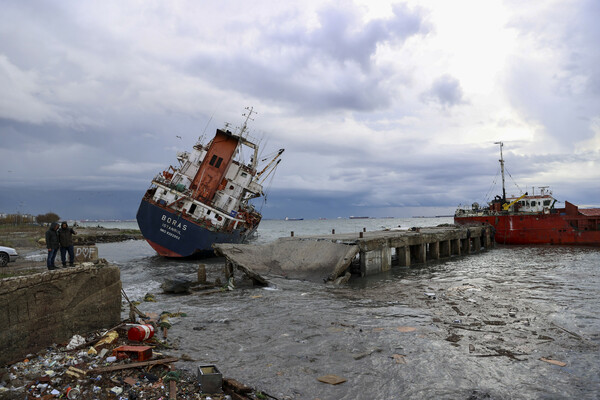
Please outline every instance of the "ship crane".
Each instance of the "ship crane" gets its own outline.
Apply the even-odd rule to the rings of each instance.
[[[275,162],[285,150],[286,149],[281,149],[277,152],[279,153],[267,164],[263,170],[259,172],[256,176],[258,178]]]
[[[512,206],[520,200],[528,195],[528,194],[526,191],[525,193],[513,201],[509,203],[504,203],[502,206],[504,211],[508,211],[511,206]]]

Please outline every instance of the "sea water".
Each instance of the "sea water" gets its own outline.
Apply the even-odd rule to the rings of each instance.
[[[273,278],[271,288],[245,287],[213,294],[167,295],[159,287],[166,277],[179,274],[195,277],[199,262],[205,263],[209,280],[223,279],[224,259],[190,260],[167,259],[157,256],[144,240],[120,243],[98,244],[99,255],[119,265],[124,289],[131,300],[142,300],[146,293],[156,294],[157,303],[144,302],[138,306],[142,312],[185,312],[187,317],[174,318],[167,338],[175,344],[174,355],[185,354],[196,361],[178,363],[178,367],[194,371],[197,364],[215,364],[224,374],[282,399],[398,399],[402,398],[469,399],[514,399],[597,398],[600,388],[600,321],[596,310],[600,300],[600,250],[595,248],[548,246],[499,246],[488,251],[412,267],[395,267],[385,273],[366,278],[353,278],[348,285],[337,286]],[[265,243],[284,236],[340,233],[452,223],[451,218],[347,219],[293,221],[263,220],[258,230],[254,243]],[[345,382],[335,386],[320,382],[317,378],[330,374],[345,378]],[[110,227],[135,228],[135,222],[112,222]]]

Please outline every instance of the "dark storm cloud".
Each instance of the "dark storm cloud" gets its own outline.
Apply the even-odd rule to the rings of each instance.
[[[497,146],[491,145],[481,148],[472,148],[461,146],[446,146],[431,150],[426,157],[409,147],[399,147],[397,154],[384,154],[375,150],[369,151],[365,149],[361,152],[359,165],[355,161],[357,157],[351,154],[346,158],[339,158],[337,163],[330,169],[322,172],[342,192],[348,192],[356,202],[381,207],[423,206],[428,205],[445,206],[474,201],[485,202],[485,196],[495,180],[499,183],[498,177],[499,169]],[[492,196],[502,191],[497,187]]]
[[[295,26],[291,16],[277,16],[277,23],[267,23],[264,31],[259,32],[257,52],[238,53],[220,58],[211,53],[196,55],[189,68],[192,74],[218,80],[220,85],[233,87],[255,96],[285,103],[295,108],[324,112],[334,109],[357,110],[369,110],[388,105],[396,89],[389,86],[389,78],[398,72],[384,66],[376,66],[374,59],[378,46],[385,44],[400,46],[408,37],[428,32],[422,14],[419,10],[412,10],[403,5],[395,5],[394,14],[390,19],[378,19],[365,23],[360,20],[360,15],[353,9],[326,7],[318,13],[319,26],[312,30],[306,26],[291,28],[287,26]]]
[[[435,80],[432,84],[430,90],[422,94],[421,99],[426,102],[434,101],[445,107],[452,107],[460,104],[465,103],[463,92],[459,80],[449,75],[443,75]]]

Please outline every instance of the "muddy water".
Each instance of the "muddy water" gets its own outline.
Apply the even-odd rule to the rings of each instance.
[[[414,268],[396,268],[388,273],[365,279],[354,279],[348,286],[336,287],[289,280],[274,280],[276,288],[241,288],[208,296],[196,294],[177,296],[160,294],[160,282],[175,271],[195,276],[198,261],[172,261],[154,256],[151,249],[141,241],[99,245],[100,255],[121,265],[124,288],[131,299],[141,299],[146,292],[157,294],[158,302],[139,305],[143,312],[182,311],[189,316],[174,319],[168,338],[178,344],[174,354],[185,354],[197,361],[179,363],[179,367],[192,370],[200,363],[214,363],[225,375],[257,387],[279,399],[390,399],[394,398],[479,399],[597,398],[600,387],[600,322],[597,311],[600,300],[600,250],[569,247],[502,247],[480,254]],[[207,263],[208,279],[222,276],[223,260],[214,258]],[[319,382],[317,378],[328,374],[345,378],[346,382],[334,386]],[[561,367],[545,361],[541,358],[567,363]]]

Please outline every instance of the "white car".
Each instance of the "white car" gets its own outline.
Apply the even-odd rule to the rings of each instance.
[[[18,254],[15,249],[8,247],[0,246],[0,267],[4,267],[8,265],[9,262],[14,262],[18,258]]]

